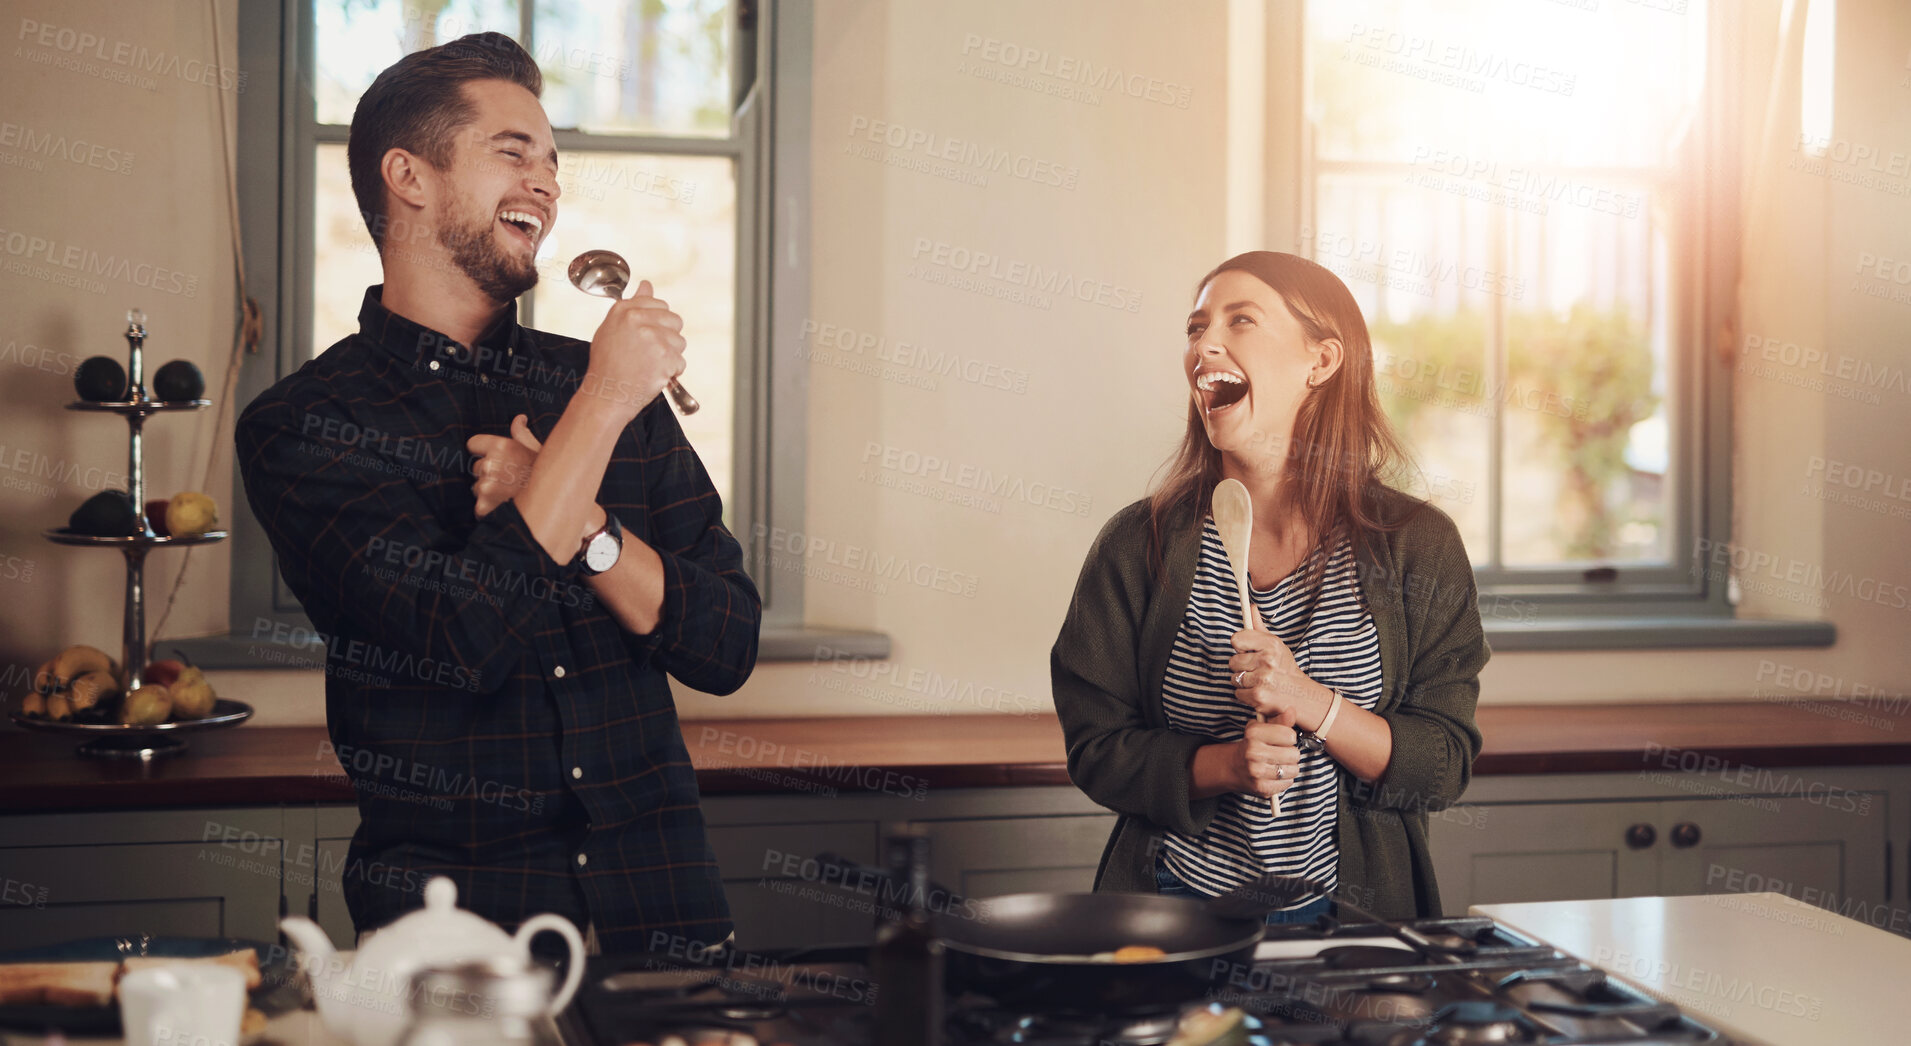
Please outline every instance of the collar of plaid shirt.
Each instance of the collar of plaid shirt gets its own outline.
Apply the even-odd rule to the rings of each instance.
[[[462,905],[509,928],[542,910],[594,925],[606,951],[655,947],[659,941],[716,942],[730,934],[729,913],[665,673],[702,692],[728,693],[742,684],[754,666],[762,606],[708,475],[664,400],[652,402],[619,438],[598,496],[632,537],[656,548],[666,573],[662,624],[650,635],[628,634],[599,605],[577,565],[550,559],[511,502],[476,520],[466,439],[477,432],[506,433],[512,416],[524,412],[538,437],[547,438],[588,365],[588,344],[519,326],[513,309],[474,350],[383,308],[376,285],[367,291],[358,331],[261,394],[240,416],[235,440],[247,499],[319,638],[267,618],[252,623],[255,645],[323,644],[330,750],[356,786],[361,822],[343,863],[312,856],[320,874],[340,881],[356,927],[372,929],[421,904],[425,879],[444,874],[457,881]]]

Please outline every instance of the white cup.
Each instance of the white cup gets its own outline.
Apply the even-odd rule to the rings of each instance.
[[[144,968],[125,974],[119,981],[120,1010],[126,1046],[238,1046],[247,997],[244,974],[234,968],[205,964],[182,964]]]

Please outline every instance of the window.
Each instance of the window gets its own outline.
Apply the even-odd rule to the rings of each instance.
[[[305,354],[316,354],[355,330],[363,287],[379,282],[379,260],[353,196],[345,156],[351,116],[374,76],[406,54],[475,32],[496,31],[515,37],[538,61],[546,80],[543,102],[552,122],[561,158],[559,220],[539,250],[540,284],[519,303],[522,323],[588,340],[607,305],[569,286],[565,272],[569,259],[589,248],[612,248],[633,263],[633,281],[648,277],[684,318],[693,371],[685,376],[703,407],[681,421],[729,507],[734,484],[736,315],[741,283],[738,261],[739,168],[756,160],[755,144],[734,133],[731,105],[735,13],[729,0],[652,0],[648,2],[534,3],[528,0],[316,0],[312,9],[315,112],[310,128],[313,183],[310,232],[312,296]]]
[[[379,261],[351,193],[345,155],[352,112],[371,79],[405,53],[487,29],[513,36],[538,60],[561,161],[559,219],[539,253],[540,284],[518,302],[522,323],[588,339],[607,305],[570,287],[564,271],[584,249],[611,248],[631,261],[634,279],[650,278],[684,318],[691,367],[685,381],[703,407],[682,422],[725,502],[726,519],[752,563],[756,533],[801,526],[806,389],[799,372],[772,357],[771,344],[791,345],[807,301],[807,277],[792,264],[772,275],[770,228],[804,229],[807,198],[809,3],[797,0],[768,9],[755,0],[302,0],[297,4],[244,5],[240,15],[240,54],[256,85],[242,96],[239,116],[241,215],[251,292],[264,305],[270,356],[245,367],[236,397],[240,406],[354,329],[364,287],[380,281]],[[232,630],[240,641],[262,621],[300,623],[303,613],[280,579],[265,537],[240,498],[233,510]],[[812,652],[803,634],[801,575],[756,571],[765,602],[764,660]],[[188,643],[205,665],[258,666],[241,641]],[[834,632],[830,638],[851,652],[886,653],[881,636]],[[788,192],[771,199],[772,169]],[[773,120],[789,133],[772,137]]]
[[[1418,487],[1457,522],[1490,605],[1489,622],[1566,613],[1727,613],[1720,582],[1696,567],[1704,538],[1724,522],[1707,504],[1708,484],[1725,482],[1722,434],[1705,437],[1706,384],[1707,281],[1700,275],[1707,237],[1707,131],[1719,93],[1708,89],[1709,18],[1704,0],[1667,4],[1374,0],[1316,2],[1304,11],[1301,250],[1343,277],[1371,324],[1380,397],[1422,472]]]

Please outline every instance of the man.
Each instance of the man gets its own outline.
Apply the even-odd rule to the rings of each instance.
[[[706,472],[659,391],[685,368],[681,319],[642,282],[634,296],[613,305],[589,344],[518,326],[513,301],[537,282],[534,252],[557,218],[557,158],[535,61],[508,37],[486,32],[407,56],[377,77],[354,113],[348,156],[354,192],[380,250],[385,282],[366,291],[360,329],[254,400],[237,423],[238,456],[249,502],[274,546],[283,576],[327,641],[327,717],[332,746],[358,791],[361,820],[342,876],[347,907],[362,934],[421,904],[425,878],[449,875],[464,906],[508,928],[543,910],[566,915],[612,951],[645,948],[658,930],[708,944],[730,935],[729,916],[665,673],[701,691],[730,693],[753,669],[762,607]]]

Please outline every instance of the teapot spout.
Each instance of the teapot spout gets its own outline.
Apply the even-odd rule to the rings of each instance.
[[[279,923],[280,930],[298,947],[304,958],[304,965],[309,975],[315,978],[321,978],[329,971],[336,953],[333,945],[325,931],[309,918],[298,916],[288,916]]]

